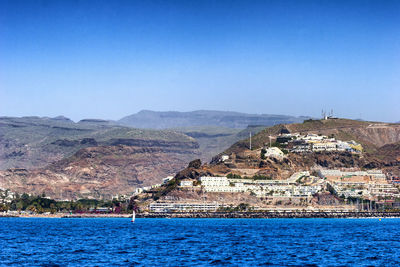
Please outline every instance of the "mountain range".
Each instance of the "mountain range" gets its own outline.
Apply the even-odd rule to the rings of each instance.
[[[143,111],[136,114],[136,118],[141,117],[141,122],[149,114],[158,114],[160,118],[147,126],[153,129],[143,129],[144,125],[128,126],[119,121],[111,121],[95,119],[85,119],[76,123],[62,116],[53,118],[41,117],[0,117],[0,170],[0,187],[9,188],[17,192],[27,192],[37,194],[45,193],[50,196],[61,199],[73,199],[85,197],[110,198],[116,193],[131,194],[136,187],[149,185],[160,182],[161,178],[172,175],[183,168],[192,160],[198,158],[208,161],[216,154],[226,149],[237,141],[262,130],[267,126],[248,125],[248,123],[257,121],[257,116],[231,112],[202,111],[184,114],[177,112],[166,112],[170,116],[163,125],[169,129],[153,126],[162,120],[161,112]],[[281,123],[291,120],[302,120],[291,116],[274,116],[267,120],[265,115],[260,115],[265,123]],[[234,121],[229,124],[228,114]],[[186,118],[183,123],[182,116]],[[201,124],[209,122],[206,126]],[[171,114],[176,114],[175,119]],[[178,125],[175,121],[181,121]]]
[[[120,124],[137,128],[164,129],[199,126],[213,126],[237,129],[244,129],[250,126],[258,125],[265,126],[269,126],[282,123],[292,123],[301,122],[310,117],[297,117],[284,115],[262,114],[251,114],[226,111],[222,111],[200,110],[188,112],[169,111],[165,112],[143,110],[137,113],[127,116],[119,120],[118,123]]]

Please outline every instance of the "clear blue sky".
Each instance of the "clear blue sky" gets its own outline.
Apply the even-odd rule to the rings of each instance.
[[[245,112],[319,116],[322,108],[333,109],[338,116],[386,121],[400,121],[400,1],[248,1],[97,1],[93,0],[47,1],[10,1],[0,0],[0,115],[13,116],[37,115],[42,116],[64,115],[75,120],[86,118],[118,119],[143,109],[188,111],[199,109],[227,110]]]

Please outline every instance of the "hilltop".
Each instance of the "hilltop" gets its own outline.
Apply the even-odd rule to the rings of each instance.
[[[391,144],[400,141],[400,124],[392,123],[385,123],[361,121],[346,119],[331,119],[329,120],[306,120],[302,123],[286,124],[281,124],[266,128],[253,137],[252,140],[253,148],[260,148],[266,144],[269,140],[269,136],[275,136],[283,132],[307,134],[307,133],[320,134],[334,137],[343,140],[353,140],[361,143],[367,152],[376,152],[378,148],[387,144]],[[248,147],[249,139],[244,139],[231,146],[226,152],[227,153],[241,150]]]

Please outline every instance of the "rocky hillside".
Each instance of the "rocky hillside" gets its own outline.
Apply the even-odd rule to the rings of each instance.
[[[197,143],[194,139],[181,133],[170,131],[135,129],[116,125],[109,121],[97,120],[83,120],[76,123],[64,117],[49,118],[29,117],[18,118],[6,117],[0,117],[0,169],[15,168],[24,168],[28,169],[47,166],[48,164],[72,155],[80,149],[93,146],[127,144],[130,145],[147,146],[146,142],[155,142],[162,146],[178,145],[182,143]]]
[[[111,199],[115,194],[132,194],[135,188],[160,183],[162,178],[173,174],[184,167],[196,153],[197,147],[195,143],[168,144],[164,142],[147,142],[145,146],[141,144],[100,146],[84,148],[80,150],[72,156],[51,164],[46,167],[30,170],[21,168],[8,170],[0,172],[0,187],[7,188],[19,193],[28,192],[34,194],[40,194],[44,193],[48,196],[58,199],[101,198]]]
[[[165,130],[147,130],[118,126],[106,121],[96,120],[85,120],[75,123],[65,118],[40,118],[36,117],[18,118],[9,118],[1,117],[0,122],[0,168],[0,187],[7,188],[19,193],[27,192],[37,194],[42,193],[55,198],[67,199],[85,197],[108,198],[118,193],[129,194],[133,192],[136,187],[149,185],[160,182],[162,178],[172,174],[184,167],[189,161],[200,156],[198,143],[193,138],[181,133]]]

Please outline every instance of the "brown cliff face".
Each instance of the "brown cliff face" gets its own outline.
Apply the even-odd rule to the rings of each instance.
[[[0,186],[19,193],[28,192],[34,194],[44,193],[48,196],[59,199],[74,199],[86,197],[93,198],[110,198],[117,194],[132,194],[135,188],[160,183],[162,178],[175,173],[186,165],[192,159],[199,156],[196,145],[191,143],[173,144],[168,145],[164,142],[160,145],[156,143],[147,143],[147,147],[120,145],[89,147],[80,150],[71,157],[55,162],[44,168],[31,170],[21,169],[12,169],[0,172]]]

